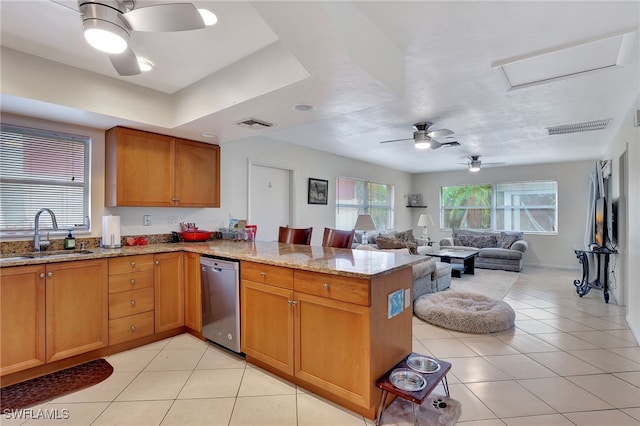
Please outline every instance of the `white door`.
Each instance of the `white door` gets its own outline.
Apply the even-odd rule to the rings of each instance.
[[[256,241],[277,241],[279,226],[291,226],[291,205],[292,171],[276,167],[252,164],[250,171],[250,197],[249,202],[250,206],[249,219],[250,223],[257,225]]]

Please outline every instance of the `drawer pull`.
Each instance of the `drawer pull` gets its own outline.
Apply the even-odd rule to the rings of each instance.
[[[48,272],[47,274],[47,278],[48,276],[49,278],[53,276],[53,273],[52,272]]]
[[[160,261],[158,260],[156,260],[155,263],[157,265],[159,265]]]
[[[40,278],[45,278],[46,274],[45,276],[45,273],[41,273],[40,276]]]
[[[132,261],[131,263],[130,261],[131,267],[135,267],[136,266],[136,262]]]
[[[132,332],[135,332],[136,330],[136,326],[134,325],[133,324],[130,328]]]
[[[130,282],[130,283],[132,286],[135,285],[135,279],[131,279]]]
[[[260,275],[262,278],[266,277],[266,272],[261,272]]]
[[[135,306],[136,305],[136,301],[135,300],[131,300],[131,302],[130,300],[131,306]]]
[[[329,289],[330,286],[329,283],[324,283],[323,287],[326,289]]]

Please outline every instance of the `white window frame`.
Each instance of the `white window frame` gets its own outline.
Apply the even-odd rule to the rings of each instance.
[[[352,229],[355,224],[358,214],[371,214],[371,208],[387,210],[387,225],[386,229],[393,229],[395,217],[394,209],[395,195],[395,186],[391,184],[344,176],[338,176],[336,179],[336,227],[343,229]],[[353,181],[355,183],[360,182],[364,183],[366,189],[370,184],[383,185],[389,189],[387,195],[388,201],[388,205],[373,205],[369,202],[370,198],[368,189],[365,192],[363,204],[340,204],[340,194],[339,183],[341,179]],[[357,214],[347,222],[354,222],[347,226],[339,226],[340,220],[339,216],[341,208],[350,210],[357,209]],[[378,230],[382,230],[381,224],[376,223]]]
[[[48,231],[55,235],[65,235],[70,230],[81,233],[90,233],[91,137],[84,135],[78,135],[1,123],[0,132],[0,152],[4,166],[0,167],[0,237],[33,235],[35,224],[35,215],[42,208],[52,208],[56,216],[59,232],[53,231],[49,214],[41,215],[40,227],[41,231]],[[34,146],[44,144],[51,149],[55,149],[59,143],[62,149],[57,153],[58,158],[65,156],[64,150],[79,149],[83,165],[76,165],[74,159],[73,168],[68,164],[56,164],[57,168],[64,167],[81,169],[83,178],[78,179],[74,176],[67,181],[61,180],[53,171],[49,177],[45,175],[55,156],[40,158],[29,164],[32,168],[38,168],[38,174],[33,174],[19,169],[24,160],[19,155],[19,150],[12,149],[17,143]],[[42,194],[50,194],[50,188],[58,188],[63,194],[65,190],[73,191],[77,201],[79,189],[81,193],[81,201],[72,204],[66,203],[65,197],[56,197],[48,201],[42,201]],[[22,191],[20,201],[24,201],[22,214],[15,211],[17,190]],[[7,214],[15,217],[8,219]],[[14,206],[14,211],[9,210]]]

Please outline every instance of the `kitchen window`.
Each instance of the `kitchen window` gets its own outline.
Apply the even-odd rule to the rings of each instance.
[[[441,188],[441,228],[447,228],[504,231],[516,231],[530,233],[542,233],[553,234],[557,233],[557,181],[533,181],[495,184],[451,186]]]
[[[0,136],[0,232],[5,236],[33,233],[35,214],[42,208],[49,208],[55,213],[60,233],[66,234],[66,230],[89,230],[90,141],[89,137],[4,124],[2,124]],[[41,231],[52,230],[52,224],[49,215],[43,214],[41,218]]]
[[[393,229],[394,217],[394,186],[388,184],[372,182],[363,180],[345,177],[338,177],[336,184],[336,228],[348,230],[353,229],[359,214],[371,214],[378,230]]]

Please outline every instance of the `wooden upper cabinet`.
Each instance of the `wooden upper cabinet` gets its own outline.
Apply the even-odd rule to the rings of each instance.
[[[120,127],[116,127],[107,131],[105,136],[105,206],[208,207],[219,207],[220,203],[220,146],[180,139],[168,136]]]
[[[219,182],[220,154],[219,146],[180,139],[175,139],[175,146],[176,174],[175,179],[176,205],[187,207],[220,207],[220,186]]]

